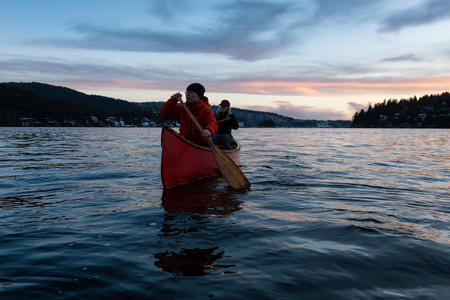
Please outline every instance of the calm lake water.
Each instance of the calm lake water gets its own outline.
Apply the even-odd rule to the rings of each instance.
[[[240,129],[234,134],[243,146],[241,169],[253,185],[250,191],[229,190],[223,178],[216,177],[164,192],[160,181],[160,128],[0,128],[0,299],[366,299],[450,299],[450,130],[363,129]]]

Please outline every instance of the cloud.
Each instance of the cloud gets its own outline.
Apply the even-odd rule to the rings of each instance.
[[[306,68],[296,78],[276,77],[281,74],[265,72],[255,73],[250,70],[236,73],[234,69],[230,70],[220,67],[221,78],[216,78],[217,70],[204,70],[199,74],[196,68],[169,68],[165,65],[146,65],[130,66],[125,63],[111,63],[107,61],[102,61],[63,59],[48,57],[40,58],[28,58],[24,56],[16,56],[12,59],[0,59],[0,77],[7,81],[37,81],[83,89],[93,89],[97,86],[118,89],[150,89],[172,91],[183,91],[189,82],[200,82],[206,86],[208,93],[226,93],[255,95],[300,96],[312,98],[329,97],[366,97],[370,95],[382,98],[418,95],[447,91],[450,83],[450,77],[446,76],[427,77],[389,76],[370,76],[365,69],[352,66],[338,65],[325,65],[323,69],[315,68],[315,73]],[[419,58],[412,54],[384,59],[389,62],[414,60]],[[330,69],[335,68],[346,74],[346,78],[340,78],[338,73],[334,74]],[[283,70],[282,75],[289,71]],[[278,109],[285,107],[281,105]]]
[[[450,2],[447,0],[429,0],[419,5],[409,8],[402,10],[392,14],[385,19],[383,25],[380,29],[381,32],[386,32],[399,31],[407,27],[423,25],[430,24],[441,20],[450,18]]]
[[[383,61],[388,62],[395,62],[412,61],[422,61],[423,59],[418,57],[414,54],[413,54],[409,53],[411,54],[406,54],[401,56],[385,58],[381,60]]]
[[[339,120],[347,119],[348,113],[341,112],[328,108],[319,108],[311,106],[301,106],[295,105],[288,101],[276,101],[274,105],[269,106],[265,105],[255,105],[245,107],[248,109],[260,111],[268,111],[298,119],[305,119],[328,120]]]
[[[33,80],[31,77],[38,73],[40,78],[34,79],[39,81],[44,80],[46,77],[62,81],[67,80],[80,79],[85,82],[92,81],[97,83],[101,78],[103,82],[136,82],[153,81],[157,82],[166,81],[177,82],[177,80],[182,81],[188,77],[192,77],[194,74],[188,71],[173,70],[149,65],[138,67],[133,67],[128,65],[104,63],[97,62],[93,63],[88,61],[82,62],[61,59],[47,58],[36,59],[19,56],[12,59],[0,60],[0,75],[7,78],[6,73],[14,73],[18,74],[22,77],[16,79],[22,81]]]
[[[54,46],[101,50],[166,53],[185,53],[218,54],[235,60],[256,61],[274,57],[292,46],[300,46],[311,33],[311,29],[321,22],[335,21],[341,17],[350,13],[358,15],[362,10],[374,5],[371,1],[348,0],[344,1],[318,0],[305,1],[287,0],[263,0],[225,1],[191,1],[168,0],[164,1],[152,1],[148,10],[149,22],[141,25],[125,26],[118,24],[103,24],[76,21],[67,29],[77,35],[73,38],[44,40],[32,42]]]
[[[354,102],[348,102],[348,105],[354,110],[359,112],[362,109],[367,109],[368,106],[372,104],[373,103],[369,102],[366,104],[362,104]]]
[[[316,17],[318,17],[321,19],[328,19],[333,18],[338,19],[340,23],[348,21],[352,22],[356,20],[367,20],[367,17],[371,15],[376,15],[377,7],[381,6],[383,1],[363,0],[319,0],[315,1],[312,1],[317,3],[318,8]]]
[[[210,7],[211,13],[215,18],[210,20],[203,14],[196,19],[190,20],[199,10],[197,6],[184,4],[180,2],[166,1],[162,4],[158,0],[152,8],[152,16],[157,16],[160,26],[125,27],[118,25],[101,25],[88,22],[76,22],[67,29],[77,34],[79,38],[71,38],[34,41],[41,44],[88,49],[122,51],[173,53],[208,53],[219,54],[238,60],[256,61],[272,56],[285,46],[290,45],[296,40],[295,28],[301,24],[303,11],[308,8],[291,1],[272,2],[268,1],[236,1],[226,4],[218,4],[214,7]],[[170,8],[176,3],[180,4],[178,9]],[[291,16],[295,14],[299,14],[295,19]],[[180,15],[180,9],[183,9],[183,15]],[[201,17],[202,25],[198,21]]]
[[[449,76],[434,77],[404,78],[397,76],[391,76],[359,78],[357,76],[346,79],[318,79],[304,77],[297,80],[282,80],[278,78],[274,78],[265,80],[252,80],[252,78],[241,78],[237,81],[233,80],[227,81],[205,81],[204,83],[209,87],[210,91],[228,93],[233,93],[259,95],[270,95],[299,96],[319,98],[322,97],[365,97],[368,95],[391,95],[387,97],[394,97],[400,94],[408,95],[418,93],[425,93],[448,90],[450,80]]]
[[[136,69],[128,66],[119,66],[84,63],[73,62],[66,60],[37,59],[22,58],[0,61],[0,69],[22,73],[32,74],[36,71],[43,76],[47,75],[55,77],[55,74],[61,78],[75,78],[94,79],[103,78],[116,79],[125,77],[138,79],[143,77],[144,75],[148,76],[149,70]]]

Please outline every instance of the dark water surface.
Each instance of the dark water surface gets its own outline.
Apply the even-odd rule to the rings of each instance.
[[[160,180],[160,129],[124,128],[0,128],[0,299],[450,299],[450,130],[294,129],[240,129],[235,135],[243,145],[241,169],[252,184],[251,190],[242,192],[230,191],[222,178],[217,177],[163,192]]]

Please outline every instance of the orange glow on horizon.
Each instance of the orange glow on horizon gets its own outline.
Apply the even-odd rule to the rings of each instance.
[[[292,92],[304,96],[326,96],[355,94],[356,95],[366,94],[395,93],[402,93],[406,92],[413,93],[423,92],[440,93],[450,89],[450,76],[444,77],[417,79],[398,81],[372,82],[343,81],[339,82],[323,81],[306,81],[290,82],[282,81],[268,82],[262,81],[234,83],[244,91],[247,92],[254,91],[252,93],[264,91],[264,94],[276,95],[285,93],[292,94]]]
[[[404,95],[407,97],[420,96],[427,94],[438,94],[450,90],[450,76],[445,77],[427,78],[396,81],[372,82],[344,81],[337,82],[327,81],[275,81],[271,82],[267,81],[215,82],[202,82],[210,93],[225,93],[255,95],[278,96],[334,97],[368,97],[395,98],[399,95]],[[173,91],[182,90],[187,83],[171,82],[167,81],[159,82],[128,81],[124,80],[100,81],[81,81],[66,83],[58,83],[72,88],[92,91],[105,89],[126,92],[132,94],[134,89],[142,91],[146,90],[150,93],[153,90],[164,91]]]

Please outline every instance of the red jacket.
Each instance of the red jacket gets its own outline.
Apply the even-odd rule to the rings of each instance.
[[[161,116],[166,119],[180,121],[180,134],[185,137],[194,142],[206,142],[206,138],[202,137],[200,132],[182,105],[177,105],[177,100],[170,98],[163,106],[160,111]],[[194,103],[186,103],[186,105],[194,116],[203,129],[208,129],[213,136],[217,132],[218,128],[215,116],[209,106],[210,105],[206,97],[204,99]]]

